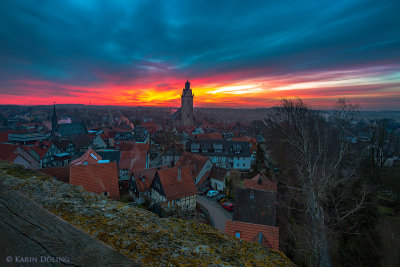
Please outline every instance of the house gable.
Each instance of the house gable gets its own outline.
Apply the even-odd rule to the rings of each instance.
[[[166,195],[163,188],[158,172],[157,171],[153,180],[151,188],[155,191],[162,196],[166,197]]]

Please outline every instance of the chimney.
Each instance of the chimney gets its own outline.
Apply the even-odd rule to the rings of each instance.
[[[262,232],[259,232],[258,237],[258,242],[261,246],[263,242],[262,243],[263,239],[263,235]]]
[[[177,179],[180,180],[181,180],[181,166],[179,166],[178,169],[178,174]]]

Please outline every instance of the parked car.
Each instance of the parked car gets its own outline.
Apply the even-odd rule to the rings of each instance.
[[[199,190],[199,195],[203,195],[207,194],[207,192],[211,189],[207,188],[202,188],[204,189]]]
[[[209,192],[208,190],[207,197],[213,197],[218,195],[220,193],[218,191],[214,190],[210,190]]]
[[[223,208],[224,208],[229,211],[233,211],[234,205],[230,202],[226,202],[222,203]]]
[[[225,199],[226,195],[221,194],[223,195],[219,195],[216,199],[217,202],[220,202],[224,197]]]
[[[221,198],[218,202],[222,204],[222,203],[227,202],[232,202],[230,203],[234,202],[231,198],[227,197],[222,197],[224,198]]]

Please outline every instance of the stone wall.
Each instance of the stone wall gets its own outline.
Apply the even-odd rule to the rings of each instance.
[[[207,225],[174,218],[160,218],[156,215],[146,210],[117,201],[110,200],[103,196],[84,191],[82,187],[59,182],[44,174],[26,169],[0,160],[0,182],[8,186],[87,233],[129,257],[136,262],[145,266],[171,266],[185,264],[192,266],[206,265],[217,266],[227,265],[272,266],[294,266],[283,253],[267,249],[257,244],[237,239]]]

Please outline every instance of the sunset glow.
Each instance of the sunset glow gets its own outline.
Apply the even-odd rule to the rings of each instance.
[[[400,24],[399,16],[394,11],[400,9],[398,1],[386,1],[379,4],[379,8],[356,1],[351,4],[346,2],[328,8],[322,3],[306,2],[299,12],[296,3],[278,4],[272,8],[268,4],[258,5],[220,5],[185,3],[168,3],[154,1],[152,5],[128,1],[119,6],[106,1],[99,7],[95,1],[88,1],[83,4],[76,2],[53,1],[40,8],[28,2],[22,4],[13,2],[0,8],[4,27],[0,28],[1,44],[0,104],[32,105],[58,103],[75,103],[100,105],[149,106],[179,106],[181,92],[188,74],[195,97],[195,107],[271,107],[283,98],[299,97],[320,108],[331,108],[338,98],[344,97],[359,104],[365,109],[400,109],[400,44],[398,28]],[[55,17],[54,10],[65,10]],[[242,14],[242,9],[246,9],[249,15]],[[199,25],[198,21],[208,22]],[[25,36],[26,42],[19,37]]]

